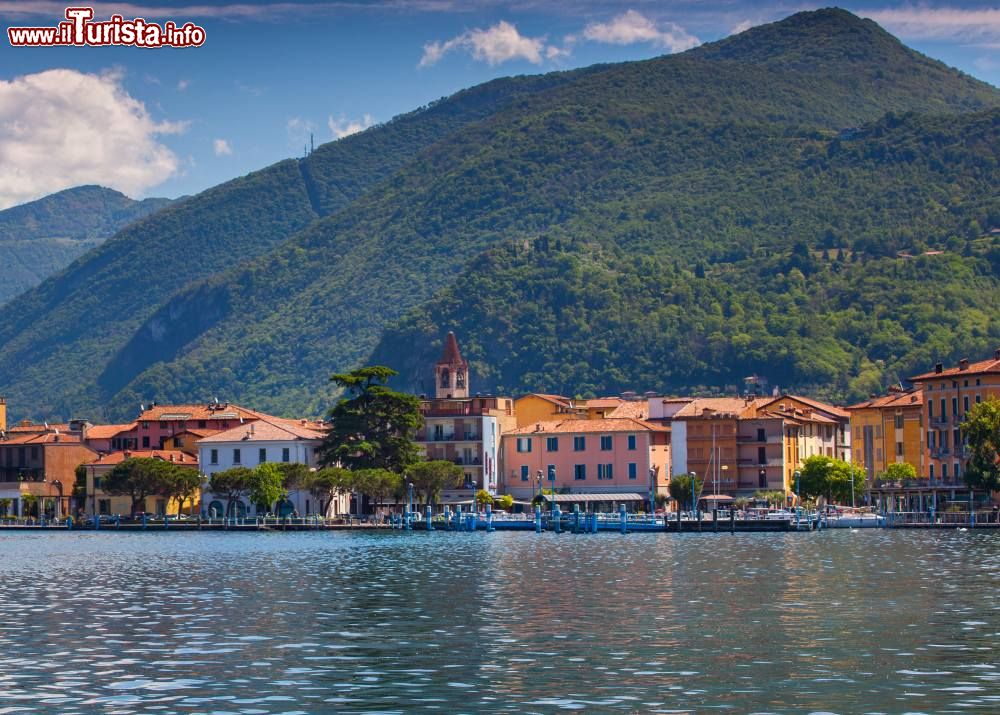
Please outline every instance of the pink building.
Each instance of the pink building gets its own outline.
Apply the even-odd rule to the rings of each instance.
[[[670,429],[646,421],[629,418],[607,418],[603,419],[572,419],[556,422],[541,422],[518,429],[503,435],[502,442],[504,491],[519,499],[531,499],[540,489],[554,488],[557,493],[585,495],[602,494],[628,494],[638,497],[630,501],[647,502],[651,485],[660,493],[665,493],[669,479],[670,445]],[[555,482],[548,478],[554,470]]]

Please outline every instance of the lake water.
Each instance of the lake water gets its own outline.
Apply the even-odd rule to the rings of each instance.
[[[288,533],[218,534],[3,533],[0,584],[0,713],[245,713],[561,711],[789,713],[1000,713],[1000,533],[872,531],[795,534],[606,534]]]

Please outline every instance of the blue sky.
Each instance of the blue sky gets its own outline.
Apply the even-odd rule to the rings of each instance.
[[[72,185],[101,182],[136,196],[190,194],[286,157],[301,155],[311,129],[319,144],[493,77],[573,68],[594,63],[647,58],[725,37],[736,30],[827,4],[750,2],[744,0],[599,2],[595,0],[466,0],[361,0],[209,3],[137,0],[129,3],[95,3],[97,20],[113,13],[155,21],[196,22],[208,31],[204,46],[190,49],[88,48],[15,48],[0,40],[0,209]],[[874,0],[840,5],[876,20],[912,47],[1000,87],[1000,2],[915,3]],[[47,0],[0,1],[0,18],[4,26],[55,25],[62,17],[64,3]]]

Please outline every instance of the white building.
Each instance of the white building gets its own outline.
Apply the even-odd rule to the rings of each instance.
[[[202,495],[202,509],[206,516],[223,516],[226,511],[226,495],[215,495],[207,489],[208,481],[214,473],[237,467],[254,468],[263,463],[299,463],[313,469],[317,467],[317,451],[324,436],[319,424],[301,420],[287,420],[271,417],[262,418],[198,440],[199,465],[206,480]],[[321,508],[320,501],[306,490],[292,490],[287,499],[277,505],[277,513],[283,517],[295,513],[301,516],[316,515]],[[334,516],[348,512],[349,496],[342,495],[332,499],[325,516]],[[236,516],[255,516],[258,510],[244,496],[236,506]]]

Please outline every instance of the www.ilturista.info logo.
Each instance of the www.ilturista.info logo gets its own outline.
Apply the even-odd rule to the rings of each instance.
[[[66,20],[53,27],[10,27],[7,31],[10,45],[17,46],[130,46],[150,48],[167,47],[199,47],[206,41],[205,29],[190,22],[180,25],[170,20],[162,24],[148,23],[142,18],[126,20],[120,15],[112,15],[108,21],[93,22],[94,10],[88,7],[68,7],[65,11]]]

